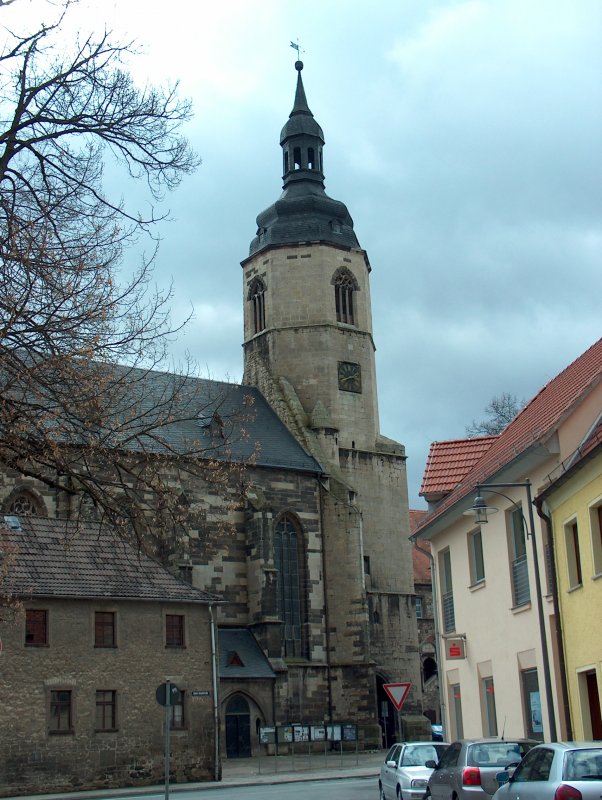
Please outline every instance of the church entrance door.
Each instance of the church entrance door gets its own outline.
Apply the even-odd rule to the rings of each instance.
[[[228,758],[239,758],[251,756],[250,728],[250,712],[248,703],[244,697],[240,695],[236,695],[229,700],[226,709],[225,717],[226,727],[226,754]]]

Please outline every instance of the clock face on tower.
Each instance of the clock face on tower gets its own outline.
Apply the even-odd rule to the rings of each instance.
[[[350,392],[361,393],[362,389],[361,380],[361,368],[359,364],[348,362],[338,362],[338,384],[340,390]]]

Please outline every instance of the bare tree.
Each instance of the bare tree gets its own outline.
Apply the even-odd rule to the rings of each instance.
[[[151,286],[151,260],[143,263],[131,280],[121,284],[119,274],[124,248],[157,222],[155,211],[145,216],[104,192],[102,177],[105,158],[113,158],[130,177],[144,183],[152,201],[158,201],[199,163],[179,129],[190,116],[190,104],[177,98],[176,89],[136,88],[122,61],[131,46],[113,42],[110,33],[86,36],[66,47],[62,28],[70,3],[66,2],[58,19],[24,35],[7,34],[9,42],[0,57],[0,193],[0,462],[5,468],[41,481],[69,499],[67,512],[72,516],[91,503],[98,515],[143,540],[152,522],[153,531],[176,528],[182,512],[178,502],[181,480],[176,469],[195,472],[215,481],[223,478],[231,429],[225,422],[225,394],[208,398],[186,368],[182,377],[156,371],[166,356],[166,343],[173,332],[168,315],[169,292],[163,295]]]
[[[526,405],[524,400],[519,401],[516,396],[505,392],[499,395],[494,396],[484,410],[486,417],[478,422],[473,420],[472,424],[465,428],[466,435],[471,438],[478,436],[489,435],[497,435],[511,422],[519,411]]]

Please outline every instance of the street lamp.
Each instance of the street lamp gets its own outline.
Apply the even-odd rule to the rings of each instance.
[[[535,532],[531,486],[531,481],[512,483],[480,483],[476,485],[477,495],[471,509],[464,513],[474,515],[475,522],[481,525],[487,523],[489,515],[498,511],[496,507],[488,506],[482,495],[483,490],[504,497],[521,513],[526,530],[527,537],[531,539],[536,588],[537,609],[542,653],[542,661],[550,737],[551,741],[555,741],[557,737],[550,670],[550,665],[544,616],[540,577],[539,561],[535,536]],[[522,510],[516,502],[499,490],[507,488],[526,488],[529,520],[529,525],[527,526]]]

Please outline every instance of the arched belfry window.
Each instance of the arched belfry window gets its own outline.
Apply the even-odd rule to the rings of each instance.
[[[301,533],[293,519],[285,514],[277,523],[274,532],[274,561],[277,574],[278,610],[282,625],[282,634],[284,657],[295,657],[305,656],[302,625],[304,614],[302,588],[303,584],[304,563]]]
[[[252,307],[253,325],[254,333],[258,333],[265,329],[265,285],[259,278],[255,278],[252,283],[249,290],[249,298]]]
[[[354,325],[356,324],[355,313],[354,295],[358,288],[357,283],[352,273],[346,269],[342,269],[337,272],[333,279],[335,294],[335,300],[336,318],[338,322]]]

